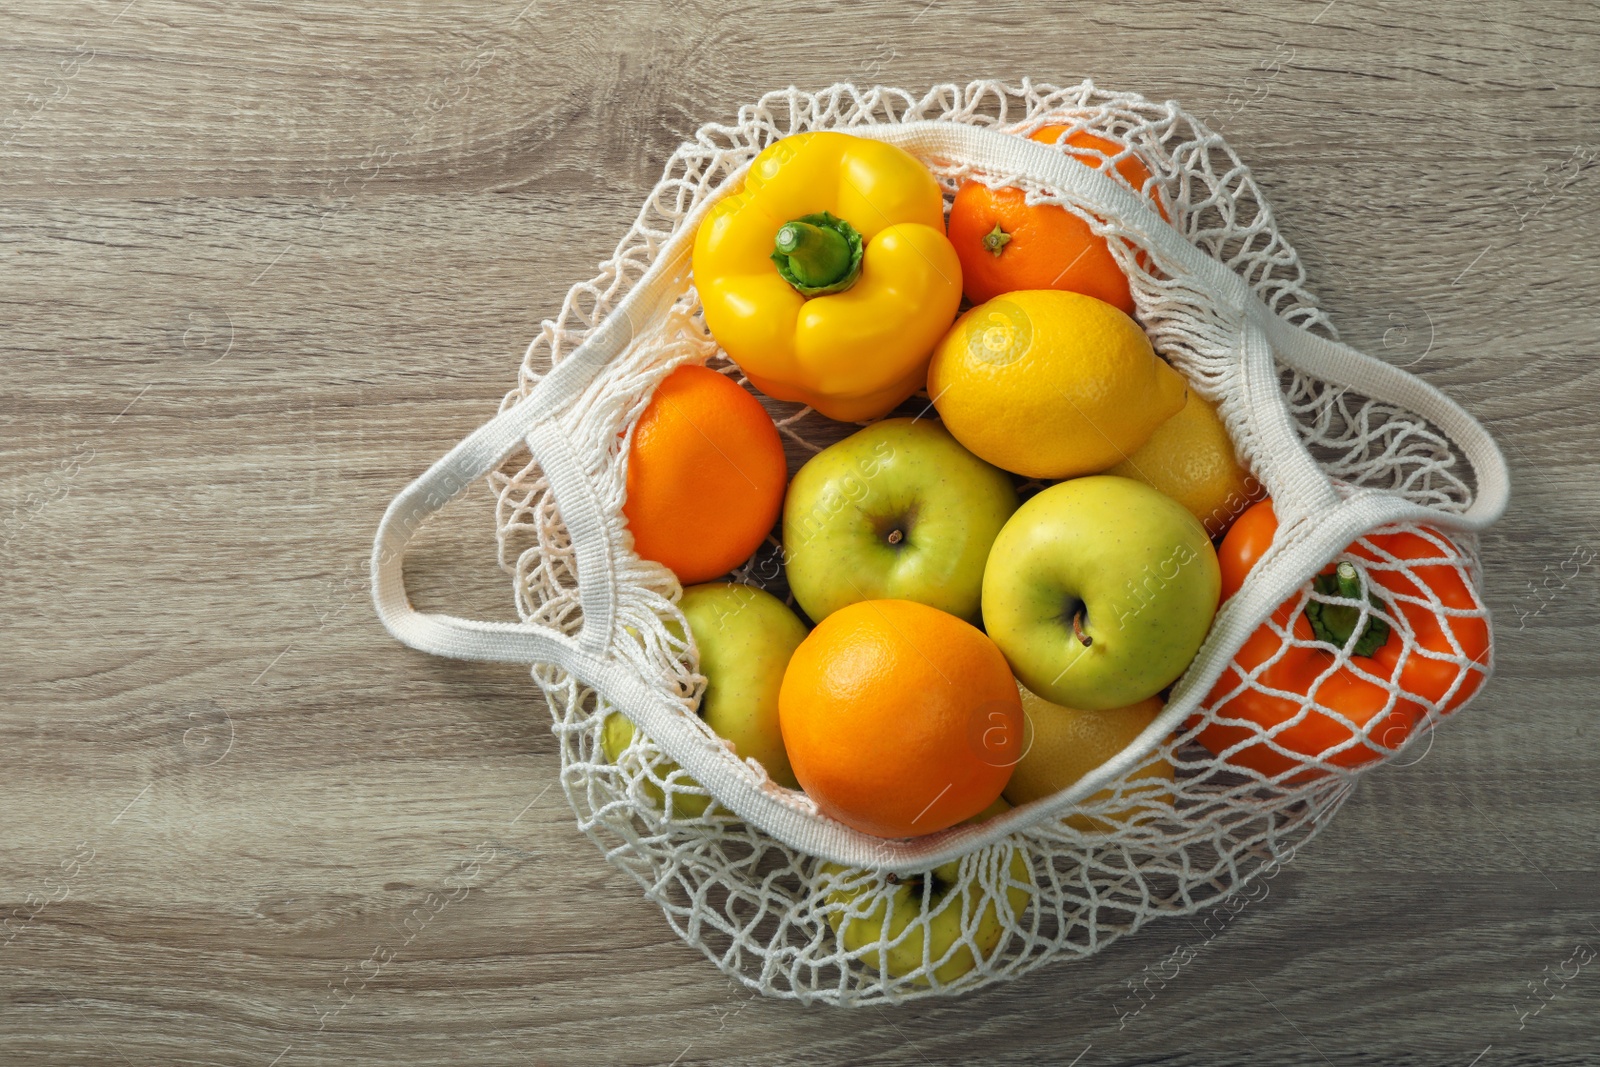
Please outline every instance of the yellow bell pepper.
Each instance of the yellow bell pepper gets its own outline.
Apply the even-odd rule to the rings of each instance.
[[[891,145],[830,131],[792,135],[773,144],[755,158],[741,190],[720,201],[698,228],[692,269],[708,327],[720,346],[759,390],[775,398],[808,404],[832,419],[855,422],[882,416],[923,386],[932,349],[951,325],[962,297],[960,260],[945,235],[941,190],[928,170],[911,155]]]

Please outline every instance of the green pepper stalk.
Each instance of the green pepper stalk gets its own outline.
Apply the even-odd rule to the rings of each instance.
[[[771,258],[783,278],[801,294],[808,297],[841,292],[853,285],[860,275],[863,251],[860,235],[850,224],[825,211],[791,220],[777,231]]]
[[[1305,613],[1317,638],[1341,648],[1345,648],[1361,621],[1362,610],[1359,606],[1312,601],[1306,605]],[[1355,601],[1365,600],[1373,609],[1382,610],[1387,606],[1372,592],[1364,592],[1361,576],[1349,560],[1339,562],[1333,575],[1318,575],[1312,584],[1316,592]],[[1386,643],[1390,635],[1390,624],[1369,611],[1361,632],[1356,637],[1350,653],[1360,656],[1371,656]]]

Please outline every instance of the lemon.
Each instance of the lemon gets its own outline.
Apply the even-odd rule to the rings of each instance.
[[[1156,719],[1165,703],[1157,696],[1126,707],[1096,711],[1071,708],[1050,702],[1018,685],[1026,718],[1025,753],[1014,769],[1003,795],[1011,804],[1019,805],[1060,792],[1119,753]],[[1068,817],[1067,824],[1082,831],[1109,830],[1119,823],[1174,802],[1168,787],[1176,771],[1171,761],[1155,753],[1147,763],[1130,773],[1121,798],[1129,806],[1091,816],[1080,814]],[[1114,798],[1112,789],[1098,791],[1082,801],[1085,806],[1096,806]]]
[[[1182,409],[1158,427],[1143,446],[1105,473],[1142,481],[1180,503],[1200,520],[1211,537],[1219,536],[1243,510],[1262,494],[1262,486],[1238,464],[1232,441],[1214,405],[1193,392]]]
[[[1182,376],[1157,357],[1141,326],[1117,308],[1092,297],[1066,291],[1038,290],[1007,293],[972,309],[959,318],[934,352],[928,374],[928,389],[945,427],[968,449],[994,465],[1029,477],[1059,479],[1104,471],[1144,445],[1155,429],[1182,408],[1189,389]]]

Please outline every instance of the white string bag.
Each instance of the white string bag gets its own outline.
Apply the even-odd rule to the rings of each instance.
[[[960,992],[1016,976],[1059,956],[1086,957],[1152,919],[1211,907],[1316,833],[1362,773],[1333,766],[1312,782],[1279,783],[1233,767],[1192,742],[1210,715],[1200,705],[1248,635],[1351,543],[1380,528],[1427,524],[1441,565],[1464,575],[1475,601],[1469,609],[1446,608],[1420,580],[1417,602],[1447,617],[1487,619],[1478,589],[1475,533],[1499,517],[1509,494],[1506,465],[1485,430],[1425,382],[1339,344],[1249,172],[1222,139],[1175,105],[1081,85],[1066,89],[1024,82],[937,86],[922,97],[883,87],[772,92],[728,125],[706,125],[674,154],[634,225],[594,280],[576,285],[531,346],[503,410],[395,498],[373,547],[374,600],[381,618],[398,640],[441,656],[531,664],[560,738],[563,786],[584,831],[657,902],[676,931],[729,974],[767,995],[856,1005]],[[688,275],[693,233],[711,203],[739,186],[749,161],[776,138],[814,129],[838,129],[895,143],[925,162],[950,195],[963,179],[1023,187],[1032,201],[1062,204],[1110,240],[1156,349],[1219,407],[1242,457],[1273,498],[1280,533],[1239,594],[1222,606],[1206,641],[1157,720],[1125,750],[1068,790],[984,822],[908,841],[881,841],[822,816],[808,797],[773,784],[755,761],[742,761],[693,713],[704,682],[675,601],[681,588],[665,567],[636,558],[621,515],[630,429],[658,382],[683,362],[706,362],[735,374],[706,332]],[[501,565],[512,573],[520,623],[482,622],[413,611],[400,572],[406,543],[425,518],[485,474],[497,490]],[[1048,123],[1064,123],[1128,145],[1153,175],[1143,190],[1130,189],[1113,166],[1086,166],[1066,150],[1017,137]],[[811,453],[852,430],[796,406],[771,403],[785,435]],[[614,765],[600,748],[602,720],[616,711],[638,726],[633,744]],[[1178,767],[1168,801],[1131,775],[1159,755]],[[782,583],[774,542],[739,573],[754,585]],[[1390,699],[1418,698],[1427,715],[1404,749],[1438,723],[1445,703],[1386,684]],[[1408,656],[1429,656],[1393,609],[1381,612]],[[1490,671],[1458,645],[1445,659],[1466,679]],[[712,796],[704,815],[691,818],[662,797]],[[1381,739],[1360,730],[1349,742],[1393,757]],[[1418,566],[1377,553],[1367,571]],[[939,868],[944,879],[902,877]]]

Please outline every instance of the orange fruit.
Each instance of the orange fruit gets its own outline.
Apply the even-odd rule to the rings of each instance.
[[[683,585],[701,583],[726,573],[752,555],[773,528],[781,508],[786,482],[786,461],[780,436],[773,422],[757,400],[728,377],[699,365],[684,365],[662,380],[638,420],[630,449],[624,512],[637,554],[671,568]]]
[[[1095,236],[1086,222],[1057,205],[1028,205],[1022,190],[1010,187],[992,190],[977,182],[967,182],[957,191],[947,224],[947,234],[960,259],[965,294],[972,304],[981,304],[1001,294],[1018,290],[1061,289],[1096,297],[1131,315],[1136,310],[1126,278],[1103,238]],[[1092,151],[1108,159],[1125,149],[1125,145],[1078,130],[1059,143]],[[1117,172],[1137,190],[1151,177],[1149,171],[1135,155],[1127,155],[1115,164]],[[1033,133],[1030,139],[1054,145],[1067,127],[1053,124]]]
[[[785,673],[779,696],[779,718],[785,746],[796,778],[822,812],[858,830],[883,837],[902,838],[937,832],[985,811],[1001,794],[1021,753],[1024,719],[1016,684],[1000,649],[976,627],[937,609],[906,600],[868,600],[846,606],[827,616],[797,648]]]

